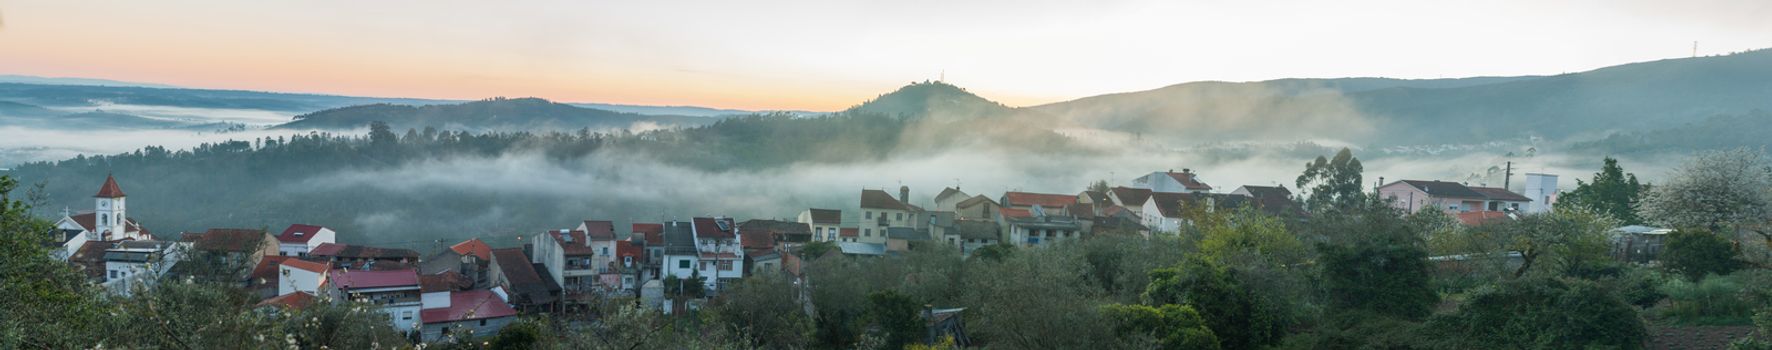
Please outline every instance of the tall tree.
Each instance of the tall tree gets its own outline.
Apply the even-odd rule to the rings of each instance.
[[[1590,183],[1577,179],[1577,189],[1559,196],[1559,208],[1583,207],[1599,211],[1618,220],[1622,224],[1628,225],[1641,224],[1643,220],[1636,210],[1636,205],[1649,190],[1649,185],[1641,184],[1634,173],[1625,173],[1617,160],[1611,157],[1606,157],[1601,172],[1595,173]]]
[[[1297,179],[1295,184],[1300,189],[1308,192],[1305,202],[1307,208],[1315,211],[1348,206],[1358,202],[1365,196],[1362,174],[1363,167],[1360,161],[1352,155],[1349,149],[1343,148],[1331,159],[1320,156],[1312,162],[1306,164],[1304,171]]]
[[[1752,232],[1761,235],[1768,247],[1772,247],[1772,230],[1766,229],[1766,224],[1772,220],[1772,165],[1762,150],[1739,149],[1701,153],[1686,162],[1672,174],[1671,179],[1651,190],[1642,203],[1642,214],[1652,221],[1677,228],[1703,228],[1717,233],[1736,232]]]

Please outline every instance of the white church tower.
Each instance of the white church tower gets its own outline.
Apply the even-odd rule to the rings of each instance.
[[[98,240],[104,240],[120,238],[126,235],[126,220],[127,222],[125,195],[112,176],[108,175],[106,181],[96,195],[96,217],[93,224],[94,228],[98,233]]]

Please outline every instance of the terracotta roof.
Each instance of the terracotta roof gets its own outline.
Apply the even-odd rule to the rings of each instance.
[[[415,260],[419,257],[417,252],[409,249],[385,248],[329,243],[324,243],[310,250],[310,255],[332,257],[359,259],[384,259],[391,260],[402,259]]]
[[[775,220],[757,219],[759,220],[748,220],[739,224],[739,230],[742,234],[741,241],[741,246],[754,249],[774,247],[778,241],[788,241],[793,242],[806,240],[811,234],[810,225],[803,223]]]
[[[1499,211],[1472,211],[1470,212],[1461,212],[1456,214],[1457,219],[1466,226],[1476,226],[1492,222],[1509,219],[1507,213]]]
[[[712,218],[698,217],[692,219],[696,237],[703,239],[730,239],[735,237],[733,230],[733,224],[730,218]]]
[[[490,260],[491,248],[484,242],[476,238],[474,238],[452,245],[449,249],[460,255],[471,255],[475,256],[481,260],[486,261]]]
[[[1484,187],[1478,187],[1472,186],[1468,188],[1482,195],[1489,200],[1508,201],[1514,201],[1527,202],[1532,200],[1522,195],[1512,192],[1502,188]]]
[[[419,275],[419,281],[421,292],[457,291],[466,290],[473,287],[473,281],[456,272],[450,271],[446,271],[440,273],[428,275]]]
[[[298,310],[302,309],[314,303],[317,298],[313,295],[306,292],[298,291],[293,293],[281,295],[267,299],[256,304],[256,307],[277,307]]]
[[[85,230],[96,232],[97,228],[95,224],[97,217],[96,213],[87,212],[73,215],[68,217]],[[147,230],[141,228],[139,224],[132,218],[125,218],[125,232],[140,232],[145,235],[149,234]]]
[[[186,235],[188,239],[193,239],[193,247],[199,250],[244,253],[260,250],[269,238],[267,233],[261,230],[253,229],[242,229],[212,228],[199,235]]]
[[[488,290],[469,290],[450,293],[450,307],[441,308],[421,309],[420,318],[427,324],[465,321],[514,316],[518,312],[507,304],[495,294]]]
[[[900,201],[896,198],[884,191],[880,190],[865,189],[861,191],[860,204],[860,208],[875,209],[900,210],[911,211],[914,207]]]
[[[830,225],[838,225],[841,221],[841,211],[834,209],[823,209],[814,208],[809,209],[811,220],[813,224]]]
[[[73,254],[69,256],[69,261],[82,268],[86,275],[90,278],[104,278],[106,273],[105,262],[104,258],[106,251],[112,247],[117,241],[87,241]]]
[[[248,276],[250,283],[254,284],[273,285],[277,285],[280,276],[279,267],[283,261],[293,258],[288,256],[264,256],[254,268]]]
[[[839,232],[841,237],[851,237],[851,238],[859,236],[859,228],[839,228]]]
[[[543,279],[537,270],[520,248],[493,249],[494,263],[498,265],[501,273],[509,284],[510,292],[514,293],[513,300],[523,299],[530,303],[541,304],[552,302],[553,298],[551,291],[558,288],[551,279]]]
[[[1184,172],[1167,172],[1166,175],[1174,179],[1184,186],[1187,190],[1211,190],[1212,187],[1198,180],[1196,174],[1188,171],[1184,169]]]
[[[1031,217],[1032,213],[1026,209],[1018,209],[1006,207],[999,208],[999,212],[1003,217],[1008,218],[1018,218]]]
[[[99,192],[94,196],[98,198],[118,198],[125,197],[124,193],[116,182],[113,176],[107,175],[107,177]]]
[[[1004,206],[1030,207],[1036,205],[1051,209],[1060,209],[1064,207],[1076,204],[1077,197],[1073,195],[1051,194],[1020,192],[1006,192],[1004,195]]]
[[[324,273],[330,269],[330,264],[325,262],[319,262],[296,259],[289,259],[281,261],[281,265],[287,266],[296,269],[319,273]]]
[[[1079,203],[1078,204],[1067,207],[1069,216],[1081,218],[1093,218],[1095,215],[1094,209],[1096,205]]]
[[[632,226],[632,233],[643,237],[647,245],[662,245],[664,241],[663,237],[664,225],[656,223],[634,223]]]
[[[615,261],[618,265],[621,261],[620,257],[632,257],[635,262],[640,262],[645,260],[644,249],[630,241],[622,240],[624,241],[616,241],[616,257]]]
[[[571,231],[563,233],[559,230],[551,230],[546,233],[556,241],[563,249],[563,255],[570,256],[586,256],[595,254],[594,250],[589,245],[585,232],[581,231]]]
[[[999,205],[994,199],[981,195],[977,195],[960,202],[955,205],[955,209],[963,209],[985,204],[994,205]]]
[[[1400,182],[1416,188],[1425,192],[1430,196],[1434,197],[1451,198],[1476,199],[1486,199],[1487,197],[1463,184],[1453,182],[1435,181],[1409,180],[1401,180]]]
[[[292,224],[276,237],[280,242],[289,243],[306,243],[312,239],[320,230],[325,228],[321,226],[302,224]]]
[[[582,222],[586,228],[585,233],[590,239],[607,241],[616,239],[612,221],[606,221],[586,220]]]
[[[946,187],[939,193],[933,198],[937,201],[940,201],[951,196],[966,196],[967,194],[959,190],[958,188]]]
[[[336,286],[342,289],[360,289],[406,287],[419,287],[419,281],[417,271],[412,269],[381,271],[370,271],[342,269],[332,273],[328,280],[328,284]]]
[[[1130,207],[1138,207],[1143,205],[1150,197],[1153,193],[1148,189],[1121,187],[1115,187],[1111,189],[1112,196],[1120,201],[1119,205]]]

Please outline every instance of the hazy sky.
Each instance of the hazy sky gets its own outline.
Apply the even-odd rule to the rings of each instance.
[[[947,80],[992,99],[1019,106],[1203,80],[1247,81],[1289,77],[1377,76],[1423,78],[1564,73],[1629,62],[1689,56],[1696,40],[1700,55],[1772,47],[1772,1],[1750,0],[1247,1],[1101,0],[1093,1],[985,0],[830,1],[826,0],[675,1],[32,1],[0,0],[0,74],[89,77],[215,88],[315,92],[356,95],[472,99],[496,96],[535,96],[565,101],[706,106],[755,109],[838,110],[915,80],[934,79],[945,69]]]

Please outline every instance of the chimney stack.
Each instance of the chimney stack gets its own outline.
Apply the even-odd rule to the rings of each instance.
[[[909,204],[908,198],[909,190],[908,186],[903,186],[901,185],[899,193],[899,199],[902,203]]]

